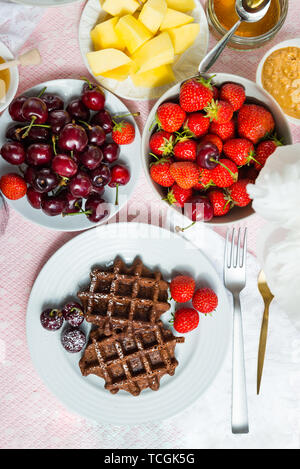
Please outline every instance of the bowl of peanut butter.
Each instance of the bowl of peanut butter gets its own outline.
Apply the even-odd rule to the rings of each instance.
[[[277,102],[286,116],[289,122],[300,126],[300,38],[297,38],[281,42],[269,50],[262,59],[258,66],[256,76],[256,82],[266,90]]]
[[[18,88],[19,82],[19,75],[18,68],[19,67],[15,66],[9,69],[0,70],[0,113],[8,106],[15,96]],[[7,47],[0,41],[0,64],[1,64],[14,59],[13,55]]]

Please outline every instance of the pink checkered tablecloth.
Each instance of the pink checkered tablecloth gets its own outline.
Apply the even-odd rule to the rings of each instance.
[[[27,301],[34,281],[41,268],[54,252],[77,233],[58,233],[32,224],[23,218],[16,212],[10,210],[9,223],[5,234],[1,239],[0,264],[1,269],[0,290],[1,317],[0,326],[0,338],[5,347],[0,353],[5,354],[6,359],[0,362],[0,447],[5,448],[170,448],[180,448],[180,429],[173,426],[172,421],[164,422],[160,427],[153,424],[143,425],[142,432],[140,427],[128,427],[102,426],[86,420],[67,411],[46,388],[33,368],[26,343],[25,330],[25,320]],[[32,34],[24,45],[24,50],[38,46],[43,57],[43,64],[38,67],[21,68],[19,93],[32,86],[44,81],[60,78],[77,78],[87,73],[80,54],[78,42],[78,24],[85,1],[64,6],[45,9],[42,18]],[[244,52],[227,49],[212,70],[232,73],[246,77],[255,81],[256,66],[263,55],[271,46],[281,41],[299,36],[300,0],[290,0],[290,9],[285,25],[273,41],[266,46],[254,51]],[[145,177],[141,175],[139,182],[129,203],[131,207],[141,200],[148,205],[152,200],[152,190],[147,184]],[[125,103],[132,112],[139,110],[141,114],[137,120],[141,133],[148,113],[154,102],[140,102],[126,101]],[[257,216],[253,216],[248,227],[250,251],[255,253],[257,230],[265,223]],[[300,127],[291,126],[294,142],[300,142]],[[216,41],[211,36],[210,48]],[[224,229],[218,229],[222,235]]]

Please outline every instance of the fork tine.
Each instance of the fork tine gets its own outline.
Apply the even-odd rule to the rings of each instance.
[[[246,266],[246,262],[247,248],[247,229],[246,227],[244,231],[243,244],[243,249],[241,255],[241,262],[240,266],[242,267]]]
[[[238,231],[237,243],[236,252],[235,264],[234,267],[239,267],[240,263],[240,250],[241,252],[240,245],[240,240],[241,228],[239,228]]]
[[[228,227],[226,234],[225,248],[224,259],[224,266],[227,267],[228,267],[228,259],[229,243],[229,229]]]
[[[234,265],[233,261],[234,257],[234,244],[235,232],[235,228],[233,228],[232,233],[231,245],[230,256],[230,260],[229,267],[233,267]]]

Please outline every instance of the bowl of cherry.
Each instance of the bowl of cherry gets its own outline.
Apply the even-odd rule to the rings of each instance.
[[[97,224],[103,223],[116,214],[129,199],[137,181],[140,169],[140,134],[134,119],[135,114],[131,114],[127,107],[114,95],[88,80],[62,79],[46,82],[32,88],[14,99],[0,118],[0,190],[10,205],[27,219],[45,227],[62,231],[78,231],[90,228]]]
[[[254,214],[250,197],[247,192],[247,185],[254,182],[266,160],[276,149],[277,145],[292,144],[291,132],[286,118],[276,101],[262,88],[255,83],[243,77],[222,73],[210,74],[188,80],[169,89],[156,103],[149,114],[142,136],[142,162],[145,174],[157,197],[162,200],[171,208],[184,215],[186,226],[177,228],[181,230],[199,221],[204,221],[213,225],[225,225],[237,222]]]

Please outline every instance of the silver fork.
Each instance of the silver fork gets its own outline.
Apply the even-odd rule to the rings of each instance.
[[[242,317],[240,301],[240,292],[244,289],[246,282],[246,265],[247,243],[247,228],[244,232],[244,236],[241,236],[241,229],[238,229],[237,244],[235,249],[235,230],[233,227],[231,243],[229,239],[229,229],[227,232],[225,248],[224,269],[224,283],[227,289],[232,293],[233,299],[233,352],[232,359],[233,363],[232,378],[232,433],[239,434],[249,432],[245,368],[243,336]],[[241,246],[241,238],[243,238],[243,242]]]

